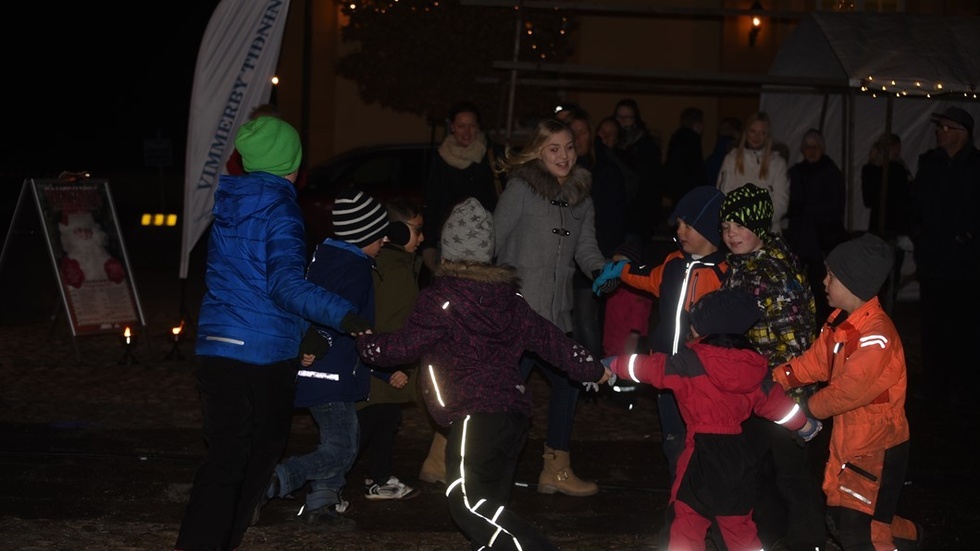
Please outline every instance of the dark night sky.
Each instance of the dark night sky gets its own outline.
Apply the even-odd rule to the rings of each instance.
[[[6,176],[50,177],[65,169],[83,169],[103,173],[143,167],[143,140],[159,134],[174,141],[175,164],[183,154],[188,106],[198,45],[217,0],[177,2],[124,3],[78,2],[62,3],[22,2],[6,14],[7,30],[2,40],[7,66],[4,78],[9,116],[3,136],[3,165],[0,172]]]

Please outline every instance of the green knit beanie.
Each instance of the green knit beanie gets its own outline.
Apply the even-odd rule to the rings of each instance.
[[[761,239],[768,240],[774,209],[768,190],[757,186],[752,183],[748,183],[733,190],[726,195],[720,210],[720,222],[733,221],[753,231]]]
[[[249,172],[264,172],[279,176],[285,176],[298,170],[302,156],[302,148],[299,134],[290,124],[277,117],[271,116],[261,116],[242,125],[235,136],[235,146],[241,155],[244,171]]]

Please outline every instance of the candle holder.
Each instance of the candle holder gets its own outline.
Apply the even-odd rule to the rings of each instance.
[[[180,344],[183,339],[183,334],[184,322],[182,319],[179,325],[171,328],[171,339],[172,345],[170,350],[164,360],[172,360],[183,361],[185,358],[180,349]]]
[[[118,363],[120,365],[126,365],[137,364],[139,363],[138,359],[134,356],[133,351],[136,345],[136,337],[131,330],[129,326],[126,326],[121,338],[121,342],[124,352]]]

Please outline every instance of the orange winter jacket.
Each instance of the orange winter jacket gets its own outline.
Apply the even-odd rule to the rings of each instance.
[[[787,389],[825,380],[828,384],[811,396],[807,402],[810,412],[818,419],[833,418],[829,460],[825,474],[825,486],[838,477],[842,465],[852,462],[860,463],[862,457],[880,453],[909,439],[909,427],[905,413],[907,377],[903,346],[896,328],[876,296],[848,316],[837,308],[829,317],[816,341],[804,354],[772,370],[774,379]]]
[[[689,311],[691,306],[707,293],[720,289],[724,277],[728,270],[725,251],[718,251],[697,260],[682,251],[678,250],[668,254],[662,263],[656,266],[627,264],[620,276],[621,281],[631,287],[651,293],[659,299],[659,323],[650,338],[650,347],[654,352],[675,353],[681,349],[690,332]]]

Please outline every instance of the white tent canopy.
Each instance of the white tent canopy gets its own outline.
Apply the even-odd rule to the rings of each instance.
[[[760,108],[771,116],[773,137],[790,148],[790,165],[800,161],[799,147],[804,133],[811,128],[821,129],[827,143],[827,153],[844,171],[849,184],[847,225],[851,231],[867,229],[868,211],[862,204],[860,190],[860,173],[874,141],[889,129],[902,139],[902,157],[914,174],[919,154],[936,145],[931,115],[952,105],[966,109],[980,124],[980,102],[975,93],[980,81],[980,17],[959,18],[902,14],[834,13],[816,12],[805,18],[783,44],[770,69],[770,76],[806,78],[823,81],[840,80],[842,92],[832,91],[810,94],[762,93]]]

